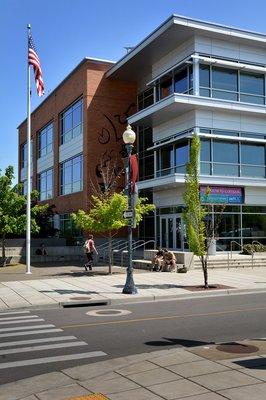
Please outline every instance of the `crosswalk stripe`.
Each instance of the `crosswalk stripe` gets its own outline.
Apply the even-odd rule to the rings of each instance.
[[[31,322],[33,323],[38,322],[45,321],[45,320],[41,318],[37,318],[37,319],[18,320],[12,321],[2,321],[0,318],[0,325],[15,324],[27,323]]]
[[[55,349],[71,347],[82,346],[87,345],[87,343],[83,341],[74,341],[76,342],[71,342],[54,344],[37,346],[25,347],[13,349],[0,350],[0,355],[4,355],[22,353],[23,353],[42,350]]]
[[[20,316],[10,317],[5,317],[7,318],[0,317],[0,321],[18,320],[21,320],[29,318],[40,318],[36,315],[28,315],[24,316]]]
[[[5,311],[7,312],[2,312],[1,311],[0,316],[3,315],[7,315],[22,314],[28,314],[31,312],[29,311]]]
[[[55,326],[51,324],[48,324],[44,325],[34,325],[26,327],[21,327],[5,328],[0,328],[0,332],[17,331],[23,330],[27,330],[34,329],[55,327]]]
[[[0,348],[7,347],[24,345],[31,344],[43,343],[52,342],[64,341],[78,339],[74,336],[57,336],[53,337],[49,337],[40,339],[24,340],[20,341],[16,341],[0,343]]]
[[[75,360],[89,358],[106,356],[107,354],[101,351],[95,351],[93,352],[83,353],[68,355],[41,358],[18,361],[9,362],[0,364],[0,369],[4,369],[18,367],[33,365],[43,364],[57,362],[62,361]]]
[[[56,329],[44,329],[33,331],[28,331],[9,333],[0,334],[0,338],[9,337],[19,336],[32,335],[45,333],[62,332],[63,330],[59,328],[54,328]]]

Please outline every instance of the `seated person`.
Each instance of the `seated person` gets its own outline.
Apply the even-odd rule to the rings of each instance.
[[[35,253],[36,255],[40,255],[45,256],[47,255],[47,252],[45,248],[44,243],[42,243],[40,248],[37,249]]]
[[[156,272],[160,271],[162,267],[163,258],[164,254],[164,250],[158,248],[154,258],[152,262],[153,267],[152,270]]]
[[[168,251],[164,252],[164,253],[162,265],[162,272],[172,272],[176,271],[176,259],[174,254],[170,251]]]

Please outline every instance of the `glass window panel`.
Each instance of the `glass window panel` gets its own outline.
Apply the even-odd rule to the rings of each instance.
[[[242,164],[261,165],[265,165],[265,147],[264,145],[254,144],[246,144],[242,143],[241,146],[241,162]]]
[[[236,93],[223,91],[217,90],[212,90],[212,97],[214,98],[223,99],[227,100],[238,101],[238,94]]]
[[[189,159],[189,147],[188,143],[177,145],[175,145],[175,164],[176,166],[183,165],[187,163]]]
[[[242,212],[245,213],[266,213],[266,206],[249,206],[243,205],[242,208]]]
[[[173,146],[166,146],[168,147],[163,147],[161,150],[161,168],[162,170],[173,166],[174,162],[174,157]]]
[[[81,176],[81,167],[80,163],[77,163],[73,165],[73,174],[72,176],[73,182],[80,180]]]
[[[155,177],[154,176],[154,158],[152,154],[151,156],[149,156],[144,159],[145,161],[145,175],[146,179]]]
[[[67,132],[68,131],[72,128],[72,114],[66,114],[68,115],[64,115],[63,120],[63,133]]]
[[[262,135],[264,134],[247,133],[244,133],[240,132],[240,136],[245,137],[251,138],[262,139],[266,139],[266,136]]]
[[[82,122],[82,113],[81,106],[78,107],[73,110],[73,127],[74,127]]]
[[[241,176],[252,177],[265,178],[265,167],[244,166],[243,166],[242,164],[241,171]]]
[[[232,70],[224,68],[216,67],[212,67],[212,87],[218,89],[226,90],[231,91],[237,91],[238,89],[238,74],[236,70]]]
[[[238,163],[239,162],[238,151],[238,143],[227,142],[219,141],[214,141],[213,144],[213,161],[220,162],[234,163]]]
[[[255,74],[240,72],[240,91],[243,93],[247,93],[260,95],[264,95],[264,76],[260,74]]]
[[[81,125],[79,125],[75,127],[72,132],[72,136],[73,138],[78,136],[80,135],[82,130],[81,129]]]
[[[200,173],[203,175],[211,175],[211,164],[209,163],[201,163],[200,166]]]
[[[188,89],[188,77],[187,68],[184,68],[184,69],[180,71],[177,70],[174,74],[174,92],[179,93],[183,93],[187,91]]]
[[[175,173],[183,173],[181,174],[186,173],[186,165],[181,165],[183,166],[179,166],[175,167]]]
[[[251,103],[256,104],[264,104],[265,102],[265,101],[264,97],[262,97],[250,95],[242,94],[241,92],[240,97],[240,101],[243,102]]]
[[[210,67],[207,65],[200,65],[200,86],[209,87],[210,87]]]
[[[192,94],[193,92],[194,91],[190,88],[193,88],[193,68],[191,64],[188,68],[189,80],[189,87],[191,90],[192,91],[188,92]]]
[[[172,80],[172,74],[173,73],[169,74],[165,77],[161,79],[160,84],[160,98],[162,99],[168,96],[173,93]]]
[[[261,237],[266,236],[266,215],[254,214],[244,214],[242,215],[242,219],[243,233],[242,231],[243,237],[257,237],[257,238]]]
[[[63,177],[63,181],[64,185],[68,185],[66,184],[71,183],[72,180],[71,167],[66,167],[68,168],[64,168]]]
[[[207,89],[200,88],[200,96],[206,97],[210,97],[210,91],[211,90]]]
[[[213,164],[213,175],[228,176],[239,176],[239,168],[237,165],[221,164]]]
[[[211,161],[211,142],[212,141],[208,140],[201,139],[201,151],[200,160],[205,161]]]
[[[240,227],[241,227],[240,221],[241,215],[239,214],[227,214],[225,213],[221,215],[223,216],[216,214],[214,214],[215,222],[215,226],[217,226],[217,231],[219,238],[226,237],[240,237],[241,235],[241,231]]]

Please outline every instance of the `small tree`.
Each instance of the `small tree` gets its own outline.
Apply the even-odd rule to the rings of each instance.
[[[26,231],[26,197],[21,194],[21,186],[20,184],[13,186],[12,182],[14,178],[14,170],[12,166],[6,168],[4,175],[0,175],[0,236],[2,240],[2,261],[1,266],[6,266],[7,259],[6,258],[6,246],[5,244],[6,236],[10,234],[21,234]],[[47,206],[40,206],[36,204],[31,208],[31,232],[38,232],[39,228],[36,222],[35,217],[46,209]],[[32,200],[36,200],[38,196],[38,191],[32,191]]]
[[[128,221],[123,218],[123,213],[127,208],[127,197],[121,193],[112,193],[114,194],[99,196],[101,197],[92,196],[91,207],[89,212],[87,214],[84,210],[80,210],[76,213],[72,213],[72,217],[76,225],[81,229],[97,233],[106,234],[108,238],[109,250],[109,273],[112,274],[112,238],[117,232],[120,229],[127,226]],[[135,208],[135,214],[136,224],[138,225],[143,218],[143,216],[154,209],[154,205],[146,203],[147,198],[139,198]]]
[[[204,284],[205,288],[208,288],[208,273],[207,242],[205,220],[207,213],[206,207],[202,206],[200,199],[199,178],[199,168],[200,146],[200,140],[195,133],[192,138],[190,150],[190,159],[187,165],[185,183],[185,187],[184,200],[186,208],[183,214],[189,247],[194,254],[200,258],[201,263],[204,276]]]

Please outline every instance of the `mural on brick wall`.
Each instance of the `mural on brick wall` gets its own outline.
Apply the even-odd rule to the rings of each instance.
[[[126,155],[125,150],[123,144],[123,140],[122,135],[127,123],[127,119],[133,112],[136,106],[135,103],[131,103],[127,108],[122,114],[117,114],[111,115],[103,114],[103,118],[106,124],[101,130],[98,134],[98,141],[100,145],[102,145],[103,150],[99,157],[99,160],[96,166],[96,170],[95,171],[99,186],[102,184],[102,170],[108,166],[112,165],[112,174],[116,177],[120,174],[123,168],[122,160]],[[119,152],[117,149],[118,143],[121,143]]]

